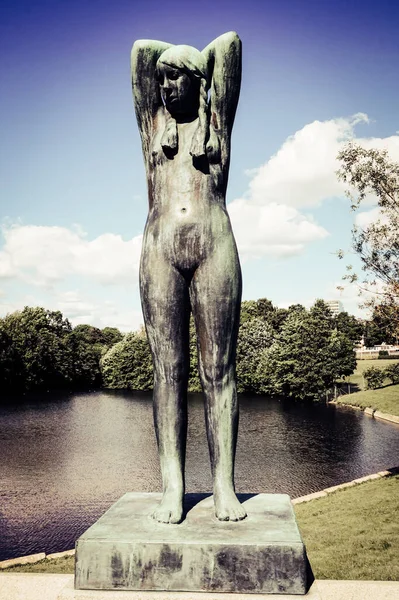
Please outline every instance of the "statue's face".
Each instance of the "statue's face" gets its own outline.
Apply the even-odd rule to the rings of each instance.
[[[158,79],[162,98],[168,111],[172,114],[180,115],[189,114],[198,109],[198,86],[192,78],[183,71],[168,65],[161,64],[158,69]]]

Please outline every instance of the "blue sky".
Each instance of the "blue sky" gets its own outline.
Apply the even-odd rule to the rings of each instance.
[[[1,92],[0,197],[2,235],[0,239],[0,316],[29,304],[60,310],[75,324],[85,322],[100,326],[113,325],[125,330],[136,329],[142,321],[138,288],[138,259],[147,210],[145,175],[131,92],[129,64],[131,46],[136,39],[148,38],[203,47],[223,32],[235,29],[243,41],[243,75],[240,101],[233,133],[232,154],[227,201],[242,261],[245,300],[267,297],[280,307],[299,302],[309,306],[316,298],[340,298],[347,310],[358,315],[356,290],[336,291],[345,265],[333,253],[339,248],[348,248],[354,216],[335,177],[335,157],[342,143],[352,138],[369,147],[388,148],[392,158],[399,160],[398,112],[399,5],[392,1],[333,1],[193,2],[75,1],[43,0],[23,2],[3,2],[0,9]],[[374,215],[372,199],[360,218],[365,222]]]

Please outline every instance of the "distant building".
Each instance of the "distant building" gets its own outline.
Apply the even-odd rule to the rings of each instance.
[[[373,347],[368,348],[364,346],[364,338],[362,338],[361,344],[356,349],[356,358],[360,359],[371,358],[378,358],[379,352],[382,351],[386,351],[389,356],[393,356],[393,358],[399,357],[399,346],[393,345],[389,345],[385,343],[380,344]]]
[[[325,304],[329,307],[334,316],[338,315],[339,313],[344,311],[344,308],[342,302],[338,300],[324,300]]]

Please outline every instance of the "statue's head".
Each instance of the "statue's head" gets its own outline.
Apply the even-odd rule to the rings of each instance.
[[[207,102],[208,81],[207,76],[207,65],[204,57],[200,51],[193,47],[185,45],[175,45],[168,49],[159,57],[156,68],[157,79],[159,83],[162,98],[166,108],[172,116],[198,114],[199,107]]]

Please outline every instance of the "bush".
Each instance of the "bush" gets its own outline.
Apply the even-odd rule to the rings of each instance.
[[[382,387],[386,374],[385,370],[375,367],[370,367],[364,371],[363,376],[366,382],[366,389],[376,389]]]
[[[380,350],[378,354],[378,359],[385,359],[390,358],[389,353],[387,350]]]
[[[143,332],[128,334],[119,342],[112,346],[108,352],[101,359],[101,365],[104,387],[116,389],[149,390],[153,388],[153,375],[151,354],[148,340]]]
[[[390,379],[393,384],[395,384],[399,383],[399,361],[398,363],[389,365],[390,366],[386,367],[384,371],[386,378]]]

